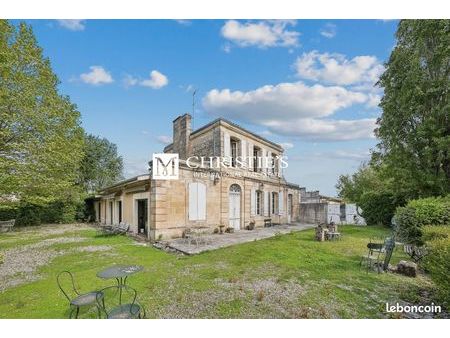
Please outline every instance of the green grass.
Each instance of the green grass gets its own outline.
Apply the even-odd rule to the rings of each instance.
[[[39,280],[7,289],[0,293],[0,318],[64,318],[68,314],[66,302],[56,285],[56,276],[59,271],[68,269],[74,273],[79,287],[83,292],[97,289],[113,284],[95,277],[97,272],[113,264],[139,264],[145,267],[143,271],[129,278],[129,284],[137,289],[140,301],[146,308],[148,317],[153,318],[344,318],[380,318],[388,316],[384,311],[385,303],[401,301],[418,302],[419,291],[432,289],[432,283],[425,277],[411,278],[389,273],[385,274],[369,273],[359,268],[360,256],[366,253],[366,245],[370,237],[387,235],[389,230],[379,227],[362,227],[344,226],[339,228],[343,235],[342,241],[320,243],[313,240],[314,234],[313,230],[281,235],[268,239],[203,253],[195,256],[180,256],[137,244],[127,237],[96,237],[93,229],[39,237],[39,231],[28,233],[0,234],[0,252],[19,246],[36,243],[43,239],[59,237],[86,237],[84,242],[55,244],[49,249],[62,250],[64,254],[53,259],[49,264],[38,269]],[[78,252],[77,247],[109,245],[112,250],[99,252]],[[394,253],[391,264],[405,258],[399,248]]]

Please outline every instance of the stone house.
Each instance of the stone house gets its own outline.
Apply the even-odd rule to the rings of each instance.
[[[152,174],[157,163],[149,162],[149,173],[120,182],[103,190],[94,205],[98,222],[105,224],[129,223],[133,232],[144,233],[151,240],[181,237],[186,228],[200,228],[211,232],[220,226],[224,228],[231,227],[236,231],[243,230],[251,223],[258,227],[264,226],[264,220],[271,219],[272,223],[289,223],[298,221],[300,193],[298,185],[288,183],[283,176],[283,147],[222,118],[217,119],[194,131],[191,128],[191,116],[186,114],[176,118],[173,122],[173,143],[164,148],[164,154],[179,154],[178,178],[167,180],[153,179]]]

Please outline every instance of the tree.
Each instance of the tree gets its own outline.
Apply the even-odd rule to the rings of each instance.
[[[418,197],[444,195],[450,192],[450,120],[449,92],[450,70],[450,20],[401,20],[396,34],[397,43],[386,65],[386,69],[380,79],[379,84],[385,91],[380,104],[383,112],[377,123],[376,135],[380,141],[372,157],[372,163],[376,166],[383,166],[387,176],[395,182],[396,191],[410,199]]]
[[[43,56],[42,50],[38,45],[31,28],[22,22],[17,28],[5,20],[0,20],[0,195],[12,195],[22,199],[46,201],[52,200],[72,194],[83,152],[83,131],[80,125],[80,114],[67,96],[59,95],[58,88],[59,82],[52,70],[49,60]]]
[[[80,183],[86,192],[95,192],[122,179],[123,163],[122,157],[118,156],[117,151],[117,146],[106,139],[91,135],[86,135],[85,138],[84,156],[82,161]]]

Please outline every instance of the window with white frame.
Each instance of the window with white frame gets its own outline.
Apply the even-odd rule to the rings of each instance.
[[[257,190],[256,193],[255,202],[256,200],[256,215],[262,215],[263,213],[262,206],[263,192],[259,190]]]
[[[202,220],[206,220],[206,185],[202,183],[196,182],[192,182],[194,183],[189,183],[188,187],[189,203],[189,220],[193,221]]]
[[[278,193],[276,192],[272,192],[272,200],[271,213],[274,214],[278,214],[278,199],[279,201]]]

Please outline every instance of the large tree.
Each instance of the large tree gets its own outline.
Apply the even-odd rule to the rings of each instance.
[[[86,191],[91,193],[97,191],[122,179],[123,163],[122,157],[117,154],[117,146],[106,139],[91,135],[85,135],[85,154],[82,161],[80,182],[84,189]]]
[[[378,84],[385,90],[380,106],[383,112],[377,123],[376,135],[380,141],[372,158],[374,166],[383,166],[387,176],[394,181],[396,193],[404,195],[408,199],[416,197],[446,194],[450,192],[450,120],[449,92],[450,70],[450,20],[401,20],[396,33],[397,42],[386,65],[386,69]]]
[[[61,95],[58,90],[59,81],[51,68],[48,58],[44,57],[42,50],[38,45],[30,26],[22,23],[17,27],[4,20],[0,20],[0,195],[13,195],[22,199],[50,200],[65,196],[71,191],[77,178],[81,159],[83,155],[83,131],[80,125],[80,114],[67,96]]]

